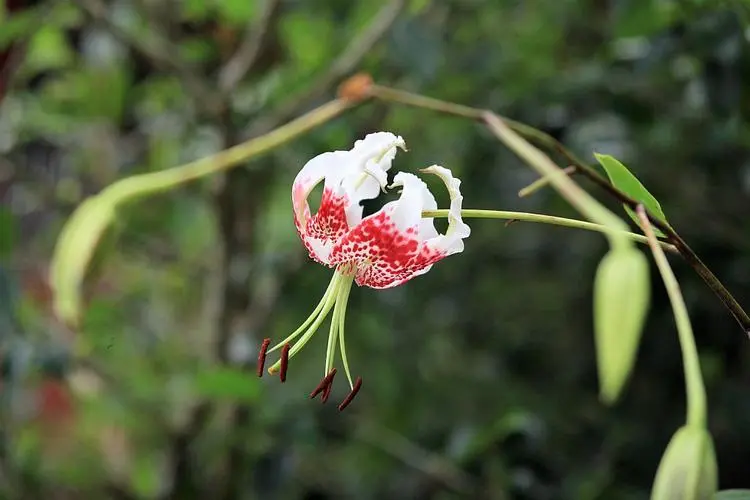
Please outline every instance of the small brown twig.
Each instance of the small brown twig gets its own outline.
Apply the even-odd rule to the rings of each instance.
[[[93,21],[106,26],[109,33],[140,54],[157,69],[167,71],[177,75],[187,91],[191,95],[196,106],[214,118],[222,108],[221,100],[218,94],[212,90],[210,85],[176,56],[180,51],[168,39],[158,36],[156,30],[149,30],[148,36],[140,36],[130,33],[119,24],[109,11],[108,6],[100,0],[73,0]]]
[[[258,21],[250,24],[245,37],[240,43],[239,47],[235,53],[221,69],[218,76],[218,86],[225,95],[233,90],[253,67],[261,53],[270,26],[280,4],[280,0],[266,0],[261,11]]]
[[[404,0],[389,0],[363,29],[347,46],[310,85],[300,92],[291,96],[282,102],[275,110],[271,110],[265,117],[261,117],[248,131],[251,136],[273,128],[300,113],[300,111],[308,107],[338,83],[343,78],[354,71],[363,59],[382,38],[390,28],[405,5]]]

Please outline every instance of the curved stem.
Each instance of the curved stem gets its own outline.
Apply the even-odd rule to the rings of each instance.
[[[339,322],[339,343],[343,366],[350,386],[353,390],[354,386],[351,375],[346,351],[345,338],[345,319],[349,296],[351,289],[351,281],[348,287],[344,290],[341,298],[342,306],[341,313],[338,318]]]
[[[460,211],[463,218],[471,218],[501,219],[506,220],[548,224],[603,233],[610,233],[615,232],[632,240],[641,243],[648,244],[648,239],[643,235],[626,231],[612,229],[602,225],[579,220],[534,213],[492,210],[478,209],[464,209]],[[421,212],[423,217],[448,217],[449,210],[445,209],[440,210],[426,211]],[[664,242],[660,242],[661,246],[665,249],[671,252],[677,252],[676,248],[672,245]]]
[[[699,359],[692,328],[685,303],[678,283],[662,249],[657,244],[657,240],[651,224],[642,205],[637,206],[637,212],[649,241],[655,262],[660,272],[671,303],[676,324],[682,353],[687,396],[687,425],[699,428],[705,428],[706,420],[706,393],[700,367]]]
[[[672,227],[646,212],[650,222],[664,233],[677,251],[718,297],[750,338],[750,317],[730,292]],[[609,182],[586,163],[549,134],[523,123],[503,117],[499,117],[514,131],[563,155],[576,169],[576,173],[583,175],[613,197],[634,210],[639,203]],[[486,110],[457,104],[374,84],[369,95],[374,98],[470,119],[486,123]]]

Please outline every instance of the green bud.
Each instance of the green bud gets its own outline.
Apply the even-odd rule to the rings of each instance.
[[[675,433],[663,456],[657,471],[651,496],[651,500],[707,500],[712,499],[717,490],[717,465],[711,435],[705,428],[684,426]]]
[[[649,307],[650,296],[649,267],[647,257],[632,245],[612,250],[605,255],[598,267],[594,284],[594,318],[595,338],[600,387],[600,397],[609,404],[617,399],[633,368],[644,323]]]

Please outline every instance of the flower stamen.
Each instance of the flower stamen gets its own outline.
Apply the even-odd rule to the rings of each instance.
[[[280,361],[280,379],[283,384],[286,380],[287,368],[288,370],[289,352],[291,347],[289,343],[285,343],[282,350]]]
[[[329,391],[332,384],[334,378],[337,372],[337,368],[333,368],[321,381],[312,392],[309,398],[313,399],[322,392]]]
[[[265,338],[263,341],[259,351],[257,363],[257,373],[258,377],[262,377],[264,370],[268,347],[269,347],[271,340],[270,338]]]
[[[338,411],[343,411],[352,401],[361,388],[362,382],[362,377],[357,377],[356,381],[353,386],[351,391],[342,402],[338,407]]]
[[[321,403],[324,404],[327,402],[330,396],[332,388],[333,383],[330,383],[326,388],[321,399]]]

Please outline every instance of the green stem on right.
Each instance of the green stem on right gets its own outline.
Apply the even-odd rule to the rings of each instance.
[[[659,245],[650,221],[642,205],[638,205],[637,211],[651,248],[654,259],[664,282],[672,307],[678,332],[683,359],[684,372],[687,396],[687,426],[699,428],[706,428],[706,393],[700,367],[699,359],[692,328],[685,303],[678,283],[664,253]]]
[[[603,233],[605,234],[614,232],[619,235],[640,243],[648,244],[648,240],[645,236],[627,231],[621,230],[615,230],[599,224],[573,219],[534,213],[476,209],[461,209],[461,215],[465,218],[475,218],[498,219],[548,224]],[[444,209],[421,212],[423,217],[448,217],[449,210]],[[671,244],[664,242],[659,242],[662,247],[668,251],[673,252],[677,252],[676,248]]]
[[[657,217],[649,216],[651,223],[662,231],[675,246],[678,252],[722,302],[741,326],[746,335],[750,338],[750,317],[730,292],[672,227],[662,222]],[[561,154],[576,168],[576,172],[580,173],[615,198],[634,210],[639,203],[606,180],[591,167],[549,134],[523,123],[503,117],[502,120],[514,131]],[[492,128],[486,119],[489,111],[437,99],[374,84],[371,89],[371,96],[381,100],[388,101],[479,121]],[[555,176],[541,174],[544,183],[550,182]]]

